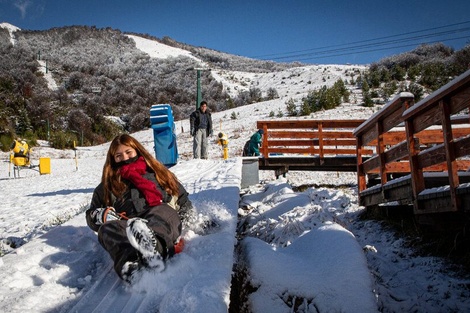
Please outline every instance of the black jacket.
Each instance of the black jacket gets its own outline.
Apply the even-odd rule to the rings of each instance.
[[[200,117],[203,113],[204,114],[206,115],[207,119],[207,135],[212,134],[212,121],[211,114],[207,109],[205,113],[204,113],[199,109],[190,114],[190,128],[192,133],[197,131],[200,127]]]
[[[117,213],[125,213],[128,218],[134,217],[149,208],[145,200],[144,196],[133,184],[129,183],[129,187],[122,199],[118,199],[113,196],[113,206]],[[104,188],[102,182],[95,188],[91,202],[90,207],[86,212],[86,218],[88,226],[95,231],[98,231],[100,225],[97,225],[91,216],[91,213],[97,208],[106,207],[104,196]],[[189,195],[183,186],[178,181],[179,189],[179,193],[175,209],[177,210],[182,222],[190,214],[193,209],[192,204],[187,195]],[[170,203],[172,200],[172,196],[167,193],[158,183],[153,172],[148,172],[142,176],[147,179],[155,183],[158,190],[162,195],[162,203]]]

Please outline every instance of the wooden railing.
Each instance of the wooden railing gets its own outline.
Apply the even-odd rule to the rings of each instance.
[[[320,157],[346,155],[355,156],[356,152],[356,139],[352,132],[359,125],[365,121],[363,120],[285,120],[281,121],[277,120],[269,121],[257,121],[257,128],[264,130],[263,142],[259,152],[265,157],[275,154],[296,154]],[[366,150],[362,153],[372,153],[372,150]]]
[[[413,95],[409,93],[401,93],[355,130],[354,134],[357,138],[358,186],[360,197],[367,188],[367,177],[371,174],[379,174],[383,202],[394,200],[393,196],[385,196],[384,188],[389,179],[393,178],[393,173],[409,173],[411,179],[412,197],[415,213],[424,213],[459,210],[461,200],[458,195],[458,189],[460,185],[459,172],[469,171],[470,165],[470,121],[468,111],[470,104],[470,70],[463,74],[416,104],[413,104]],[[428,201],[422,201],[431,190],[426,190],[425,178],[423,173],[429,171],[440,171],[445,173],[448,177],[441,189],[449,190],[445,201],[432,203]],[[364,147],[375,146],[375,155],[364,160]]]

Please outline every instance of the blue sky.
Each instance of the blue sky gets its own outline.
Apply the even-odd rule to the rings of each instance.
[[[184,43],[205,47],[229,53],[254,58],[288,62],[297,60],[306,63],[367,64],[388,56],[413,49],[421,43],[441,42],[457,50],[470,43],[470,0],[437,0],[397,0],[393,1],[375,0],[354,1],[350,0],[220,0],[216,1],[202,0],[137,0],[133,1],[113,0],[0,0],[0,22],[7,22],[22,29],[41,30],[64,26],[79,25],[95,26],[99,28],[109,27],[126,32],[149,34],[159,38],[167,36]]]

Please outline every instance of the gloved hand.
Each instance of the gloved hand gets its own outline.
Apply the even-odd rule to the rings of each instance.
[[[98,208],[94,210],[91,214],[91,217],[95,220],[95,224],[99,225],[103,224],[108,221],[116,220],[120,220],[121,216],[117,214],[114,208],[112,207],[108,207],[104,208]]]

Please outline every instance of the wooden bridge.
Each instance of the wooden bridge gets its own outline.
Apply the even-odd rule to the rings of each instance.
[[[289,170],[328,171],[357,171],[360,204],[369,209],[381,206],[396,204],[412,206],[415,214],[421,223],[433,220],[441,213],[458,212],[457,216],[470,212],[470,70],[463,74],[422,100],[415,104],[413,93],[401,93],[367,120],[308,120],[258,121],[257,127],[264,130],[263,142],[260,151],[263,156],[259,160],[259,168],[263,170],[274,170],[277,176],[285,174]]]
[[[358,184],[360,204],[367,207],[396,203],[412,205],[415,214],[421,223],[433,220],[440,215],[433,213],[455,212],[462,213],[470,211],[470,120],[469,116],[470,96],[470,70],[463,74],[414,105],[412,93],[402,93],[396,97],[354,131],[357,140]],[[364,149],[368,149],[372,146],[376,150],[372,157],[363,153]],[[365,154],[368,158],[364,159]]]
[[[259,152],[264,156],[259,159],[259,168],[263,170],[274,170],[277,176],[283,175],[290,170],[327,171],[355,172],[357,168],[356,151],[356,140],[352,131],[366,120],[270,120],[270,121],[257,121],[257,127],[264,130],[263,142]]]

